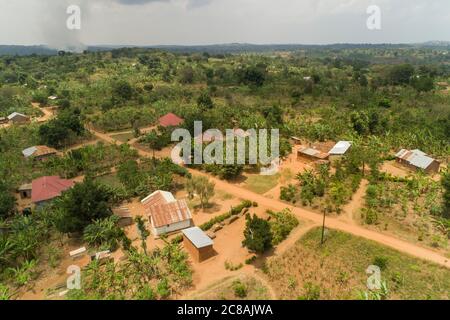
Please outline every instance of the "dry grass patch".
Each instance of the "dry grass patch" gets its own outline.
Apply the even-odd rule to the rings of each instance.
[[[270,283],[281,299],[361,299],[360,293],[367,290],[365,285],[368,277],[366,270],[370,265],[383,263],[382,274],[382,281],[386,282],[389,292],[388,299],[450,299],[450,271],[442,267],[414,258],[378,244],[343,232],[328,230],[326,242],[322,247],[320,243],[321,227],[312,230],[296,242],[294,246],[279,257],[269,258],[263,269],[268,276]]]

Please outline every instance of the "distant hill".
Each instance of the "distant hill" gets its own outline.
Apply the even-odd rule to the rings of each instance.
[[[409,48],[416,47],[431,48],[450,49],[450,42],[442,41],[430,41],[428,42],[413,44],[352,44],[348,43],[319,45],[291,44],[263,44],[263,45],[239,43],[206,45],[194,45],[190,46],[180,45],[139,46],[125,45],[115,45],[93,46],[87,47],[87,51],[107,51],[115,49],[128,48],[159,49],[173,52],[186,53],[207,52],[213,54],[256,52],[288,51],[303,50],[318,50],[323,49],[334,50],[353,49],[388,48],[392,49],[399,48]],[[42,45],[29,46],[15,45],[0,45],[0,55],[56,55],[59,51]]]

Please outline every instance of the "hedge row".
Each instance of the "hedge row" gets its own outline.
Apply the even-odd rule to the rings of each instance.
[[[229,211],[212,219],[209,221],[199,226],[199,228],[203,230],[203,231],[207,231],[211,229],[215,224],[220,223],[233,216],[240,214],[244,209],[249,208],[253,206],[257,207],[257,204],[252,202],[248,200],[244,200],[238,206],[234,207]],[[175,243],[180,243],[183,239],[182,235],[179,235],[173,239],[172,242]]]

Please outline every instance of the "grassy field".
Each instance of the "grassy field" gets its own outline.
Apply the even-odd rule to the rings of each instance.
[[[96,178],[96,180],[104,184],[115,187],[121,187],[123,186],[121,182],[119,180],[116,174],[109,174],[107,175],[101,176]]]
[[[218,283],[211,286],[202,292],[197,294],[192,298],[196,300],[266,300],[271,298],[266,287],[258,280],[253,277],[247,276],[241,276],[239,277],[234,277],[223,279]]]
[[[111,135],[111,137],[123,143],[125,143],[134,138],[134,136],[133,132],[127,132],[125,133],[115,134]]]
[[[269,258],[264,267],[264,271],[268,276],[271,285],[282,299],[361,299],[361,292],[367,291],[366,284],[367,278],[366,269],[371,265],[379,265],[381,269],[381,280],[386,282],[389,291],[387,299],[450,299],[450,271],[444,268],[409,256],[370,241],[341,232],[328,230],[326,242],[322,247],[320,243],[321,228],[316,228],[307,233],[290,249],[282,255],[278,257]]]
[[[272,176],[266,176],[257,174],[253,174],[248,176],[246,181],[244,187],[254,192],[259,194],[263,194],[269,191],[277,186],[280,177],[280,173]]]

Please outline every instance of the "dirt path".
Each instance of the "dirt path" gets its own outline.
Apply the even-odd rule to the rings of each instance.
[[[46,122],[52,119],[55,115],[54,108],[52,107],[40,107],[40,104],[38,103],[32,103],[32,106],[37,109],[43,112],[45,114],[41,117],[37,118],[37,122],[42,123],[42,122]]]
[[[345,232],[374,241],[415,257],[430,261],[450,269],[450,263],[449,259],[433,251],[405,241],[383,234],[334,218],[328,217],[325,224],[329,228],[339,230]],[[195,175],[203,175],[209,177],[215,184],[217,189],[220,189],[239,198],[246,198],[255,201],[264,206],[272,209],[278,211],[288,208],[301,219],[308,220],[316,224],[322,224],[323,218],[321,214],[302,208],[295,207],[274,199],[271,199],[248,190],[211,176],[205,173],[190,169],[188,170]],[[99,138],[111,143],[122,144],[122,143],[105,134],[90,129],[91,132]],[[136,148],[140,155],[144,157],[152,157],[151,153]]]
[[[345,213],[340,216],[341,220],[346,221],[351,224],[357,224],[355,220],[355,215],[363,205],[365,195],[368,184],[367,180],[363,179],[361,182],[360,186],[356,192],[354,194],[351,201],[348,204],[344,206],[343,211]]]

